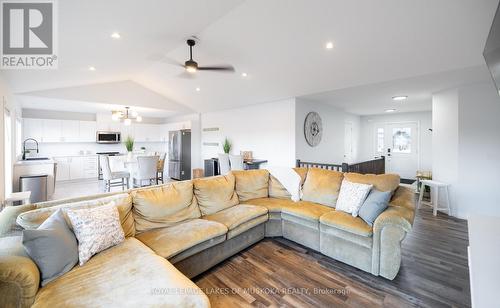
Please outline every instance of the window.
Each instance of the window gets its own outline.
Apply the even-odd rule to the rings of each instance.
[[[408,128],[393,128],[393,135],[392,137],[393,141],[392,152],[395,153],[411,153],[411,128],[407,127]]]
[[[376,137],[377,145],[376,149],[378,153],[382,153],[384,150],[384,128],[378,128]]]

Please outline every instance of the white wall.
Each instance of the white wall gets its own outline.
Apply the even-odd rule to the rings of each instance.
[[[472,214],[479,214],[495,216],[500,216],[500,97],[492,83],[473,85],[459,89],[459,115],[458,176],[459,180],[457,192],[458,206],[457,216],[462,217],[467,217]]]
[[[20,133],[16,131],[16,118],[20,117],[21,113],[20,108],[19,108],[14,96],[10,91],[6,83],[0,74],[0,144],[0,200],[3,200],[5,196],[5,176],[6,172],[5,161],[5,151],[4,128],[4,106],[9,109],[12,121],[12,133],[11,137],[12,141],[12,154],[11,152],[12,163],[10,167],[6,167],[13,171],[13,165],[16,160],[16,134]],[[12,183],[12,179],[10,182]]]
[[[376,123],[388,123],[411,122],[415,122],[419,123],[419,156],[420,164],[419,169],[424,170],[432,170],[432,134],[429,130],[432,126],[432,112],[420,112],[402,113],[379,115],[361,117],[360,149],[359,157],[360,161],[370,160],[374,158],[375,148],[375,135],[374,131]]]
[[[206,159],[214,157],[223,152],[222,145],[226,136],[232,144],[231,153],[238,154],[244,150],[253,151],[254,158],[267,159],[268,165],[279,166],[295,166],[295,98],[273,102],[253,105],[245,107],[201,114],[202,144],[202,158]],[[208,128],[219,128],[214,131],[204,131]],[[216,143],[217,145],[210,145]]]
[[[353,123],[353,153],[352,162],[357,162],[359,158],[359,139],[360,117],[349,113],[325,103],[315,102],[297,98],[296,105],[296,124],[295,128],[296,144],[296,157],[301,160],[305,161],[325,163],[340,164],[344,162],[344,146],[345,124],[346,121]],[[308,146],[304,136],[304,122],[308,113],[313,111],[317,112],[322,118],[323,133],[321,143],[315,147]]]
[[[432,117],[433,133],[432,143],[433,147],[432,162],[432,171],[434,180],[441,181],[451,185],[450,190],[452,209],[452,213],[456,216],[458,209],[458,205],[456,195],[458,179],[458,150],[459,134],[458,129],[459,125],[458,108],[458,89],[452,89],[443,92],[437,93],[433,95],[433,113]]]
[[[462,218],[467,218],[476,214],[496,216],[500,216],[500,120],[500,98],[493,84],[489,82],[485,83],[467,86],[436,94],[433,98],[433,176],[435,180],[446,182],[451,184],[453,215]]]

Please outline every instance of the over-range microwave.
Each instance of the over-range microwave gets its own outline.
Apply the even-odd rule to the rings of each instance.
[[[96,138],[96,142],[99,143],[109,143],[107,144],[116,143],[120,143],[121,141],[121,133],[119,132],[99,131],[97,131]]]

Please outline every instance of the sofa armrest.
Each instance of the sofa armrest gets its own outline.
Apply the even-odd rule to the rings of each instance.
[[[17,229],[21,230],[22,228],[17,225],[16,220],[18,215],[24,212],[34,209],[36,207],[32,204],[25,204],[27,205],[11,206],[5,207],[0,213],[0,237],[8,236],[11,233]]]
[[[374,223],[373,230],[374,234],[376,233],[380,233],[384,227],[389,226],[399,227],[405,231],[405,232],[409,232],[412,228],[414,217],[414,211],[404,207],[398,206],[389,206],[385,211],[378,216]]]
[[[391,280],[395,278],[399,270],[401,262],[401,243],[407,233],[411,230],[414,217],[414,210],[400,206],[389,206],[375,221],[373,229],[372,265],[372,274],[381,276]]]
[[[19,256],[0,256],[0,297],[2,300],[2,306],[7,307],[30,307],[33,303],[39,287],[40,281],[40,273],[35,263],[30,258]]]

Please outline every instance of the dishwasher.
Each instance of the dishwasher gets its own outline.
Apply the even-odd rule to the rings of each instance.
[[[19,178],[20,191],[31,191],[31,197],[30,199],[31,203],[34,203],[47,201],[47,190],[48,174],[42,174],[40,175],[24,175]]]

